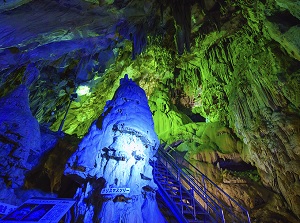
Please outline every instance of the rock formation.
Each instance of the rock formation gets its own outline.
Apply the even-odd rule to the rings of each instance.
[[[79,139],[85,135],[92,122],[101,114],[107,100],[111,99],[119,84],[119,80],[126,72],[145,90],[153,116],[158,137],[169,143],[183,141],[177,149],[186,153],[185,157],[213,179],[221,187],[247,207],[254,222],[273,222],[275,212],[278,222],[298,222],[300,217],[299,161],[300,81],[300,51],[299,36],[300,6],[297,0],[249,0],[245,1],[205,0],[198,1],[186,0],[159,1],[155,0],[100,0],[47,0],[43,1],[14,0],[0,2],[0,98],[7,98],[9,93],[18,87],[25,72],[35,73],[38,77],[35,83],[28,87],[30,109],[40,125],[47,126],[53,131],[57,131],[64,116],[71,94],[82,87],[89,89],[89,93],[78,97],[71,105],[62,131]],[[58,166],[64,166],[65,160],[56,160],[62,155],[58,152],[69,142],[64,139],[61,147],[57,147],[55,155],[48,157],[46,168],[53,190],[59,190],[61,169],[57,172]],[[20,123],[11,121],[11,127],[1,126],[0,144],[13,149],[15,134],[6,135],[7,130]],[[254,171],[229,170],[225,168],[225,162],[251,165]],[[10,181],[4,173],[0,180],[10,186]],[[42,147],[50,148],[45,137],[42,135]],[[243,180],[230,179],[237,174]],[[180,7],[179,3],[188,3],[188,7]],[[22,179],[18,181],[14,186],[20,187]],[[22,140],[29,135],[25,131]],[[71,150],[61,154],[70,154]]]
[[[154,125],[145,92],[126,75],[120,82],[120,86],[117,90],[112,100],[108,101],[101,116],[92,125],[89,130],[88,134],[84,137],[77,150],[71,157],[66,164],[65,175],[72,177],[83,185],[78,189],[75,196],[78,202],[76,205],[74,218],[78,221],[89,222],[98,220],[103,223],[110,222],[164,222],[155,200],[155,191],[157,187],[153,180],[152,172],[152,168],[149,163],[149,159],[153,159],[159,144],[158,138],[154,130]],[[100,212],[101,203],[101,199],[103,203],[102,209]],[[97,198],[99,199],[98,204],[94,203]]]
[[[29,92],[26,86],[22,84],[16,89],[5,97],[0,100],[1,107],[0,108],[0,176],[5,179],[7,186],[14,188],[20,188],[24,185],[25,174],[37,164],[42,152],[40,145],[41,143],[40,129],[37,120],[32,115],[29,105]]]

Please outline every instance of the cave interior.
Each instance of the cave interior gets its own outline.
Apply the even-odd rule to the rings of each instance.
[[[142,180],[149,183],[147,187],[140,183],[149,202],[145,206],[137,195],[136,204],[155,211],[151,214],[162,220],[149,188],[156,188],[148,162],[156,154],[140,151],[131,143],[135,142],[147,151],[152,147],[154,152],[159,145],[182,163],[188,162],[202,172],[219,187],[249,211],[252,222],[281,223],[300,221],[300,1],[294,0],[143,0],[7,0],[0,3],[0,209],[7,205],[19,206],[32,197],[57,198],[73,198],[82,201],[87,195],[89,200],[84,207],[92,211],[77,216],[77,222],[107,222],[114,214],[103,215],[103,209],[108,210],[103,197],[98,194],[108,183],[117,186],[123,185],[119,177],[109,179],[113,174],[100,167],[101,159],[95,164],[91,162],[91,154],[96,154],[95,148],[102,144],[101,155],[107,160],[107,165],[116,165],[121,171],[124,160],[128,165],[133,160]],[[112,122],[124,118],[125,114],[132,119],[129,123],[134,127],[126,128],[117,124],[108,128],[114,133],[105,133],[104,129]],[[117,196],[109,204],[117,210],[116,206],[131,203],[132,198]],[[118,93],[125,77],[137,84],[124,94]],[[122,136],[130,134],[131,155],[124,149],[116,150],[125,140]],[[135,103],[130,113],[126,106],[118,108],[117,94],[128,104]],[[145,121],[152,128],[142,130],[136,126]],[[113,143],[100,137],[106,135],[114,139]],[[137,220],[145,212],[135,214]],[[94,165],[97,171],[87,169]],[[129,179],[125,185],[133,185]],[[114,111],[121,116],[113,116]]]

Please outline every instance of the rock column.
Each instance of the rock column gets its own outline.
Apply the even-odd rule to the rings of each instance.
[[[135,222],[165,222],[158,208],[155,197],[157,187],[153,180],[152,172],[152,168],[149,164],[149,159],[152,159],[158,147],[159,143],[156,133],[154,131],[154,125],[151,113],[145,92],[134,82],[126,75],[120,82],[120,86],[116,91],[112,100],[107,102],[102,115],[91,126],[87,135],[84,137],[77,150],[71,157],[66,165],[65,174],[71,177],[82,183],[82,187],[78,189],[75,197],[78,201],[75,210],[75,221],[80,222],[126,222],[130,223]]]

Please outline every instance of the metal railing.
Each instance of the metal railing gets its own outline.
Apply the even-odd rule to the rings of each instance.
[[[194,211],[193,215],[195,218],[197,214],[195,206],[199,206],[203,208],[209,217],[210,218],[203,221],[204,222],[211,222],[224,223],[225,221],[223,211],[221,207],[209,196],[206,193],[206,188],[199,185],[185,172],[180,169],[176,164],[171,156],[159,149],[158,153],[157,160],[154,164],[154,171],[156,171],[156,162],[159,162],[164,165],[167,170],[174,176],[181,185],[184,192],[190,194],[192,198],[191,206],[193,207],[192,210]],[[182,200],[182,193],[180,190],[180,197]],[[181,207],[181,212],[183,211],[183,207]],[[154,173],[155,176],[158,173]]]
[[[177,152],[174,148],[168,146],[176,156],[172,155],[168,152],[161,148],[158,151],[158,157],[164,157],[168,160],[175,164],[179,169],[187,175],[189,180],[190,180],[189,184],[193,187],[197,188],[206,196],[213,200],[217,205],[221,207],[224,213],[225,219],[226,222],[235,223],[251,223],[250,215],[247,210],[234,199],[223,190],[211,180],[203,173],[192,164],[182,157],[182,155]],[[200,199],[200,203],[203,204],[201,201]]]

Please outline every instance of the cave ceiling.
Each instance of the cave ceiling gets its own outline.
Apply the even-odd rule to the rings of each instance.
[[[103,107],[103,103],[111,96],[111,88],[115,89],[121,76],[127,72],[144,87],[149,97],[162,87],[167,93],[168,100],[192,119],[200,120],[221,121],[228,125],[228,99],[231,93],[231,83],[237,84],[249,83],[246,76],[242,81],[236,76],[249,66],[258,67],[270,67],[282,83],[286,80],[285,72],[295,73],[299,67],[299,42],[295,37],[299,32],[299,14],[292,2],[270,1],[265,2],[253,1],[194,1],[174,0],[161,3],[157,1],[74,1],[52,1],[9,1],[1,3],[1,52],[0,56],[1,88],[2,97],[20,83],[29,82],[32,112],[39,122],[50,125],[53,129],[57,128],[66,109],[71,93],[81,92],[73,106],[78,110],[84,110],[78,123],[88,123],[80,133],[75,130],[76,126],[68,127],[68,122],[77,122],[68,117],[65,131],[83,136],[91,121],[95,119]],[[289,92],[284,92],[284,97],[292,101],[295,109],[299,108],[299,98]],[[95,111],[90,111],[96,97],[99,104]],[[284,54],[289,57],[282,62],[279,54]],[[273,80],[266,80],[265,84],[269,86]],[[265,76],[258,71],[256,77],[260,79],[259,75]],[[295,83],[288,82],[293,88]],[[83,93],[85,87],[89,92]],[[267,57],[261,61],[261,56]],[[272,57],[271,62],[267,56]],[[280,66],[285,67],[283,71]]]
[[[61,128],[67,134],[82,137],[87,131],[92,122],[101,114],[107,100],[112,98],[120,80],[126,73],[144,89],[147,95],[159,138],[169,144],[179,140],[184,141],[178,149],[187,153],[186,158],[207,163],[216,163],[220,157],[243,160],[257,168],[263,185],[284,197],[287,210],[291,210],[296,216],[300,217],[300,128],[300,2],[292,0],[249,0],[245,1],[217,0],[170,0],[166,1],[146,0],[73,0],[47,0],[41,1],[15,0],[0,2],[0,98],[4,98],[21,84],[25,85],[29,90],[29,100],[31,112],[41,126],[57,131]]]

